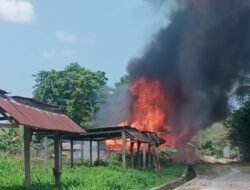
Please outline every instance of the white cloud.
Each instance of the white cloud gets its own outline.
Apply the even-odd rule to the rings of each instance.
[[[35,15],[34,11],[33,6],[29,0],[0,0],[0,20],[1,20],[9,22],[16,22],[20,23],[25,22],[30,22],[34,20],[35,19]]]
[[[71,34],[67,34],[64,32],[57,32],[56,34],[56,38],[61,41],[63,42],[70,43],[74,42],[77,38],[75,35]]]

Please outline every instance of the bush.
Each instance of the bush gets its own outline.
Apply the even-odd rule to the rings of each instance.
[[[199,144],[199,148],[203,154],[211,156],[221,157],[222,156],[222,152],[227,143],[227,142],[229,138],[229,130],[221,123],[217,123],[215,124],[209,128],[199,133],[200,139]]]
[[[122,155],[118,153],[114,153],[110,154],[106,161],[109,166],[121,166],[122,159]]]

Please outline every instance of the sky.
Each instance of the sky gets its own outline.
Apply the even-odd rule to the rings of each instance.
[[[0,88],[12,93],[12,95],[16,95],[32,97],[33,87],[35,83],[33,75],[42,70],[63,70],[69,63],[76,62],[83,66],[94,71],[105,71],[109,80],[108,84],[112,86],[122,76],[126,73],[126,65],[130,59],[140,55],[153,36],[159,29],[167,24],[167,18],[161,6],[154,6],[147,0],[75,0],[72,1],[67,0],[0,0],[0,79],[1,83]]]

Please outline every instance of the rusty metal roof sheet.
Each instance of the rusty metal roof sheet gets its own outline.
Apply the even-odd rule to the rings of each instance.
[[[66,132],[77,133],[81,133],[86,132],[81,128],[79,126],[66,116],[64,114],[52,112],[41,109],[15,101],[13,98],[7,97],[0,97],[0,107],[12,117],[20,124],[23,125],[33,128],[45,130],[49,130]]]
[[[144,143],[148,143],[150,142],[146,135],[144,134],[140,131],[136,130],[133,128],[126,128],[126,130],[128,133],[130,135],[137,140]]]

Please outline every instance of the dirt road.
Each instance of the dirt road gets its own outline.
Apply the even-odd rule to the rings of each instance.
[[[211,175],[202,175],[197,178],[189,183],[186,184],[176,189],[177,190],[250,190],[250,166],[218,166],[215,170],[209,174]]]

